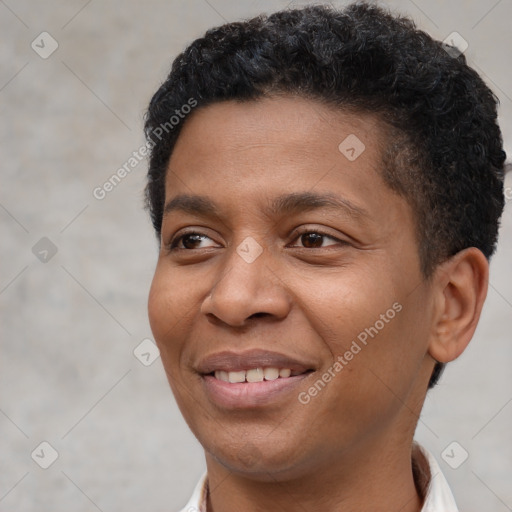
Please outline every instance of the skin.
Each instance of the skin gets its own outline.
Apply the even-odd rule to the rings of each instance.
[[[420,511],[422,501],[415,488],[411,468],[412,439],[435,360],[447,362],[459,357],[474,333],[487,289],[488,269],[486,259],[478,249],[468,248],[442,264],[428,281],[421,274],[413,213],[408,203],[385,184],[379,172],[381,149],[386,142],[386,130],[372,115],[336,111],[310,99],[282,96],[242,103],[228,101],[196,110],[185,122],[170,160],[166,183],[166,202],[181,194],[199,194],[215,202],[221,213],[221,219],[177,211],[164,215],[160,253],[148,302],[150,321],[168,379],[183,416],[205,450],[210,490],[207,510],[216,512],[300,510],[351,511]],[[309,361],[316,370],[304,379],[297,390],[274,402],[234,411],[215,405],[205,393],[202,378],[195,370],[202,357],[221,351],[254,348],[277,351]],[[263,211],[274,197],[294,192],[326,192],[338,195],[365,212],[359,215],[324,208],[274,216]],[[374,324],[397,302],[403,307],[322,390],[305,405],[296,398],[299,391],[306,391],[344,354],[358,334]],[[357,160],[349,161],[337,147],[349,134],[355,134],[366,146]],[[249,235],[262,247],[262,254],[249,264],[235,250]],[[169,243],[184,234],[184,227],[207,236],[198,240],[185,237],[173,251]],[[322,239],[301,236],[300,229],[307,233],[327,232]]]

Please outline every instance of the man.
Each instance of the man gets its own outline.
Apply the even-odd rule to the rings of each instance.
[[[205,450],[207,469],[185,509],[207,512],[304,510],[349,511],[455,512],[456,504],[434,458],[412,440],[428,387],[434,386],[445,364],[459,357],[473,336],[488,289],[488,260],[495,250],[499,220],[503,207],[503,171],[505,156],[496,117],[496,98],[461,55],[417,30],[411,21],[391,15],[377,7],[358,3],[339,11],[323,5],[289,10],[211,29],[177,57],[168,78],[150,101],[145,128],[151,151],[146,198],[161,248],[148,303],[151,325],[173,393],[187,423]]]

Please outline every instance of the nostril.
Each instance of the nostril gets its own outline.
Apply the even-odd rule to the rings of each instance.
[[[256,318],[269,315],[269,313],[263,312],[258,312],[260,313],[255,313],[248,318]]]

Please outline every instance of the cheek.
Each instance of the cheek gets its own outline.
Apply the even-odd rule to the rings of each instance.
[[[200,319],[200,307],[205,295],[204,284],[207,280],[202,280],[190,272],[174,268],[162,259],[157,266],[148,296],[148,316],[151,329],[156,343],[160,351],[161,358],[168,378],[178,376],[188,368],[181,366],[190,359],[188,353],[191,349],[189,341]],[[170,382],[172,388],[174,383]],[[200,287],[196,283],[201,283]]]
[[[358,270],[342,270],[336,275],[326,276],[322,281],[322,286],[317,280],[316,287],[306,281],[301,293],[304,298],[304,308],[311,322],[315,322],[314,328],[321,333],[324,342],[329,344],[332,352],[338,355],[349,349],[352,340],[379,321],[378,327],[382,330],[380,315],[386,313],[398,299],[395,289],[390,280],[386,280],[383,273],[379,279],[374,269],[362,268]],[[387,316],[396,316],[393,309]]]
[[[148,299],[148,315],[150,326],[157,344],[160,350],[164,364],[166,363],[167,355],[169,352],[173,352],[179,348],[177,341],[180,339],[180,329],[182,329],[184,323],[179,321],[185,316],[186,306],[185,302],[182,298],[183,289],[176,285],[170,273],[163,271],[159,264],[157,267],[151,286]]]
[[[179,381],[176,377],[179,373],[178,369],[182,347],[180,341],[184,336],[179,330],[183,328],[180,319],[183,315],[183,303],[179,299],[180,291],[172,283],[172,278],[157,266],[148,297],[148,314],[150,326],[156,343],[159,349],[161,359],[167,378],[176,400],[180,407],[183,402],[182,397],[183,393]]]
[[[337,366],[338,372],[330,368],[340,378],[335,379],[341,387],[351,383],[350,387],[373,394],[377,387],[385,388],[383,381],[392,389],[401,389],[404,380],[412,380],[426,348],[420,338],[424,328],[417,323],[422,316],[418,314],[418,297],[409,295],[408,289],[386,269],[380,269],[376,266],[369,266],[355,271],[340,273],[338,278],[331,277],[323,280],[321,287],[305,286],[301,291],[305,304],[305,312],[312,326],[321,337],[324,347],[330,352],[332,365],[342,356],[343,369]]]
[[[157,344],[160,344],[166,320],[166,314],[168,309],[167,304],[169,300],[161,274],[157,269],[153,278],[149,293],[148,302],[148,315],[150,326]]]

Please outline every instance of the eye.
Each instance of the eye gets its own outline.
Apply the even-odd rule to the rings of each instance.
[[[203,248],[205,247],[197,247],[201,242],[206,239],[211,239],[206,235],[201,233],[195,232],[187,232],[173,239],[169,245],[169,250],[190,250]]]
[[[304,230],[296,235],[295,240],[300,240],[305,248],[309,248],[314,249],[325,247],[327,247],[323,245],[324,240],[327,239],[333,240],[340,245],[347,245],[347,242],[334,237],[322,231],[317,229],[313,230]],[[337,244],[330,244],[327,246],[335,245]]]

